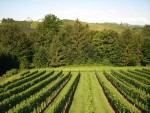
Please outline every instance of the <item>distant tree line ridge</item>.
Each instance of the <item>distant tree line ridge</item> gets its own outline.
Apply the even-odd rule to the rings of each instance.
[[[126,28],[123,32],[119,33],[113,30],[107,30],[105,29],[100,31],[96,31],[90,30],[88,24],[83,24],[77,19],[73,25],[69,24],[62,25],[64,24],[59,18],[51,14],[47,14],[44,18],[42,22],[38,24],[37,28],[28,34],[25,34],[20,27],[15,24],[13,24],[14,20],[10,18],[1,20],[3,24],[0,25],[0,66],[1,74],[7,70],[14,68],[24,68],[39,67],[37,68],[44,67],[56,67],[68,65],[82,65],[80,64],[86,65],[99,64],[103,65],[124,66],[138,66],[142,65],[143,66],[150,65],[150,25],[146,25],[140,30],[136,31],[130,28]]]

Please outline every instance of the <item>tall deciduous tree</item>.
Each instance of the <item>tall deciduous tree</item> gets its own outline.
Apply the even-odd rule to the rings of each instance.
[[[50,65],[54,67],[58,67],[59,66],[65,65],[65,58],[66,60],[65,56],[66,58],[65,53],[65,48],[59,38],[60,37],[57,37],[53,38],[50,49]]]
[[[51,61],[51,56],[49,54],[50,49],[52,44],[51,44],[54,39],[60,31],[62,23],[61,20],[54,15],[50,14],[48,14],[48,16],[47,14],[43,20],[44,21],[40,23],[36,31],[30,35],[32,40],[34,44],[35,55],[34,56],[33,61],[33,65],[37,67],[41,67],[49,66],[52,65],[48,63],[51,63],[47,61]],[[44,56],[45,54],[44,58],[44,60],[41,56],[43,52]],[[37,64],[37,60],[39,60],[38,62]],[[45,66],[44,65],[43,63],[45,63]],[[41,66],[40,64],[41,61]]]
[[[40,68],[41,67],[48,67],[49,65],[49,53],[48,55],[49,49],[47,50],[48,49],[42,46],[39,46],[38,49],[39,50],[35,52],[33,56],[33,66],[36,67]]]
[[[113,55],[117,53],[116,52],[115,48],[116,44],[115,41],[118,36],[117,32],[116,32],[112,30],[103,30],[102,33],[103,45],[103,49],[104,59],[106,59],[110,62],[113,61],[113,60],[115,56]]]
[[[126,29],[122,32],[121,37],[120,43],[120,47],[122,50],[122,54],[121,58],[122,56],[123,65],[128,66],[128,65],[132,65],[132,49],[133,51],[132,42],[132,38],[133,34],[131,29],[130,31],[129,27],[128,29]]]
[[[39,29],[43,30],[47,30],[47,29],[52,31],[55,32],[59,32],[60,28],[60,25],[62,25],[62,22],[59,18],[52,14],[49,14],[45,16],[41,25],[40,25]]]
[[[144,66],[149,65],[150,65],[150,38],[146,38],[144,41],[142,48],[143,58],[143,65],[146,65]]]
[[[12,55],[10,56],[15,56],[17,57],[19,62],[20,62],[20,68],[28,68],[29,66],[29,62],[31,61],[32,55],[32,49],[33,51],[30,40],[27,37],[24,33],[25,32],[21,31],[19,27],[15,25],[11,24],[5,24],[7,25],[2,25],[0,29],[0,43],[3,53],[8,54]]]
[[[67,25],[63,26],[58,34],[59,40],[61,44],[61,46],[64,48],[62,49],[65,56],[63,58],[65,66],[66,65],[72,65],[74,60],[74,52],[72,51],[73,49],[70,38],[72,36],[71,33],[73,29],[73,26],[71,25]]]
[[[141,32],[136,32],[135,34],[134,32],[133,39],[133,49],[134,47],[133,52],[133,57],[135,58],[133,58],[135,61],[135,65],[141,66],[139,65],[141,65],[142,57],[143,57],[142,52],[143,40]]]
[[[150,65],[150,25],[145,25],[142,31],[143,41],[142,52],[143,56],[142,63],[144,65]]]
[[[93,54],[93,58],[94,62],[100,63],[101,61],[102,63],[103,58],[103,54],[104,56],[103,51],[103,39],[101,38],[101,34],[102,35],[100,31],[98,31],[92,34],[92,44]]]
[[[86,46],[88,40],[87,36],[88,38],[88,28],[86,26],[82,25],[80,21],[77,19],[74,24],[73,27],[73,29],[71,33],[71,41],[74,53],[75,53],[75,59],[76,57],[75,62],[77,63],[82,62],[84,57],[84,50]]]
[[[94,52],[96,59],[95,58],[96,62],[98,59],[101,63],[103,60],[109,62],[107,63],[112,63],[110,62],[114,63],[114,61],[115,57],[114,59],[116,52],[116,41],[115,43],[117,36],[118,38],[118,33],[114,31],[110,30],[105,30],[97,32],[94,36],[93,34],[92,42],[93,48],[95,52]]]
[[[142,35],[145,37],[150,37],[150,25],[145,25],[142,31]]]
[[[2,21],[2,23],[12,23],[16,21],[11,18],[3,18]]]

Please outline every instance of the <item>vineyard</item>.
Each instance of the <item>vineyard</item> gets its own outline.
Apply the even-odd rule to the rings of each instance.
[[[66,69],[58,70],[46,69],[28,70],[20,73],[17,78],[11,80],[0,84],[0,113],[61,113],[150,113],[150,68],[131,69],[129,68],[125,69],[121,68],[116,68],[118,69],[112,68],[114,69],[100,69],[82,70],[76,69],[78,70]]]

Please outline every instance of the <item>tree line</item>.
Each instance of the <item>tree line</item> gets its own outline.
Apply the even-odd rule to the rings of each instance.
[[[70,65],[89,65],[98,64],[103,65],[124,66],[138,66],[142,65],[143,66],[150,65],[150,25],[145,25],[142,30],[135,31],[135,30],[128,28],[124,29],[123,33],[118,33],[117,31],[111,30],[94,31],[90,30],[88,24],[83,24],[77,19],[73,25],[69,24],[65,25],[63,23],[59,18],[51,14],[47,14],[44,18],[42,22],[38,25],[36,29],[28,34],[24,33],[21,28],[14,24],[14,20],[9,18],[7,19],[3,19],[2,23],[0,26],[0,66],[1,74],[7,70],[14,68],[31,68],[38,67],[36,68],[45,67],[56,67]]]

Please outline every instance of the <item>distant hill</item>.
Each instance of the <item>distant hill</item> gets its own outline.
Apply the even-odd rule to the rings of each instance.
[[[134,25],[130,25],[126,23],[121,24],[123,23],[119,24],[115,23],[107,23],[109,22],[103,23],[93,23],[81,22],[84,24],[88,24],[89,25],[89,29],[92,30],[101,30],[108,29],[106,30],[111,29],[118,32],[119,33],[121,33],[124,29],[129,27],[130,28],[137,31],[137,30],[141,30],[143,27],[144,26]],[[64,19],[63,22],[65,25],[68,24],[69,24],[73,25],[75,21],[66,19]]]
[[[19,26],[24,32],[28,34],[29,33],[33,31],[34,30],[31,26],[33,22],[29,21],[15,21],[15,24]]]
[[[119,24],[115,23],[107,23],[109,22],[103,23],[93,23],[83,22],[81,23],[86,25],[87,24],[89,25],[89,29],[92,30],[101,30],[108,29],[106,30],[110,29],[119,32],[117,33],[121,33],[124,29],[129,27],[130,28],[136,31],[139,30],[140,30],[144,27],[142,26],[134,25],[130,25],[125,23],[121,24],[123,23]],[[20,27],[24,32],[28,34],[29,33],[33,31],[34,31],[34,28],[35,30],[40,22],[38,21],[15,21],[14,23]],[[75,21],[74,20],[64,19],[63,21],[62,19],[63,25],[67,25],[68,24],[73,25]]]

